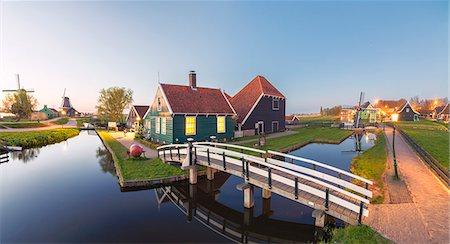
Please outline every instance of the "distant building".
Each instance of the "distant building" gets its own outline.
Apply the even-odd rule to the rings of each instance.
[[[448,104],[442,106],[436,107],[433,113],[435,118],[438,120],[446,122],[449,122],[450,118],[450,113],[449,115],[450,110],[449,103],[446,103]]]
[[[47,118],[50,119],[57,117],[58,117],[58,112],[54,109],[48,108],[47,105],[43,105],[45,106],[40,110],[38,111],[43,113],[46,114]]]
[[[288,115],[286,116],[285,117],[285,124],[288,125],[294,125],[299,124],[300,120],[299,119],[296,115]]]
[[[143,121],[143,119],[148,110],[150,106],[146,105],[133,105],[130,110],[126,118],[127,123],[127,127],[130,128],[135,129],[135,130],[139,128],[140,125]]]
[[[419,113],[413,109],[413,108],[408,101],[404,99],[399,99],[401,100],[379,100],[377,104],[377,108],[379,108],[381,112],[386,118],[388,120],[397,121],[395,120],[402,121],[418,121],[420,113]]]
[[[235,119],[236,114],[226,94],[222,90],[213,88],[197,87],[196,73],[191,71],[189,75],[189,86],[166,84],[159,84],[153,102],[144,117],[144,132],[150,140],[162,143],[179,143],[186,142],[188,138],[192,138],[196,141],[210,140],[210,136],[215,136],[218,140],[230,139],[234,137]]]
[[[367,101],[361,105],[360,119],[360,123],[363,122],[373,123],[378,122],[376,121],[380,119],[379,110],[379,109],[374,107],[369,101]],[[342,108],[340,116],[340,121],[346,123],[355,123],[359,106],[342,106]]]
[[[73,107],[70,101],[69,97],[63,97],[63,100],[61,108],[61,114],[62,116],[73,117],[77,117],[79,116],[79,112]]]
[[[285,112],[286,100],[285,96],[274,87],[267,79],[262,76],[257,76],[234,96],[230,99],[231,103],[238,115],[237,122],[237,131],[242,133],[244,135],[250,135],[281,131],[285,131]]]

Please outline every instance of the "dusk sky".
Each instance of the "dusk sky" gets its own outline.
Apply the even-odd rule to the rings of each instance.
[[[40,109],[44,104],[59,107],[64,87],[76,110],[94,112],[100,88],[115,86],[126,87],[134,91],[135,104],[148,104],[153,101],[159,71],[161,83],[188,84],[188,71],[196,70],[198,86],[222,88],[231,96],[257,75],[263,75],[287,97],[287,113],[305,113],[318,112],[320,107],[357,103],[360,91],[365,91],[367,100],[408,98],[417,95],[423,98],[448,97],[448,38],[449,16],[448,1],[318,1],[294,2],[5,2],[1,2],[1,62],[0,89],[17,88],[15,74],[19,72],[24,88],[35,88]]]

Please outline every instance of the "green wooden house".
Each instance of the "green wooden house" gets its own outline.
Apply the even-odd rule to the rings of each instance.
[[[58,117],[58,112],[54,109],[48,108],[47,105],[43,105],[45,106],[40,110],[38,111],[46,114],[48,119],[52,119],[53,118]]]
[[[152,141],[165,144],[186,142],[188,138],[192,138],[196,141],[202,141],[209,140],[211,135],[220,140],[228,140],[234,137],[235,121],[236,114],[227,96],[223,91],[219,89],[199,87],[196,86],[196,75],[192,70],[189,76],[189,86],[166,84],[159,84],[156,93],[154,100],[144,117],[144,132],[148,138]]]

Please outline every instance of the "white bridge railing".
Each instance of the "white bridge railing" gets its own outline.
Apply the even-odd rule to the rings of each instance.
[[[294,188],[293,198],[298,199],[299,190],[306,192],[325,200],[325,210],[328,210],[330,203],[335,204],[358,214],[358,222],[361,222],[362,216],[368,216],[368,210],[364,205],[370,203],[368,199],[372,197],[372,193],[368,188],[373,182],[359,176],[332,166],[309,159],[294,156],[274,151],[267,151],[236,145],[211,142],[196,142],[194,143],[165,145],[157,148],[159,157],[164,159],[165,161],[182,160],[182,155],[186,155],[190,159],[192,164],[196,163],[200,165],[209,166],[213,160],[222,162],[224,171],[231,165],[238,166],[241,170],[241,176],[248,181],[250,178],[250,173],[266,177],[267,181],[266,184],[271,188],[274,182],[277,182]],[[338,177],[317,170],[317,166],[326,169],[334,174],[338,175]],[[295,164],[296,161],[311,164],[313,169]],[[284,160],[268,157],[269,155],[273,155]],[[364,187],[354,183],[359,181]],[[197,160],[198,157],[203,157],[205,160]],[[347,176],[342,179],[342,175]]]

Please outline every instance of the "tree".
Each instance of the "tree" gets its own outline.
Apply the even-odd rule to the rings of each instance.
[[[419,96],[415,96],[411,98],[410,101],[411,106],[415,109],[416,109],[420,108],[421,104],[421,102],[419,98]]]
[[[7,113],[8,112],[16,115],[18,121],[22,118],[29,118],[31,114],[36,107],[37,105],[37,101],[33,96],[28,94],[25,90],[21,89],[16,92],[12,94],[8,94],[4,99],[3,102],[3,106]]]
[[[107,89],[102,89],[100,92],[100,96],[98,99],[98,104],[96,107],[99,117],[106,119],[109,121],[118,122],[123,122],[124,117],[122,112],[131,105],[133,101],[132,94],[133,96],[133,92],[129,89],[117,87],[111,87]]]

